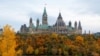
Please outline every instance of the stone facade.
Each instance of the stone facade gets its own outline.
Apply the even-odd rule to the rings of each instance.
[[[66,25],[64,21],[63,22],[63,18],[60,12],[59,11],[59,15],[58,16],[55,24],[51,26],[48,25],[48,16],[46,11],[46,7],[45,6],[44,11],[42,17],[42,24],[39,23],[39,19],[37,19],[36,24],[36,25],[35,27],[32,21],[32,19],[31,17],[29,21],[29,25],[27,28],[26,24],[22,25],[20,29],[20,33],[29,33],[33,34],[44,33],[53,33],[54,32],[60,34],[82,34],[82,28],[80,20],[77,26],[77,22],[75,20],[74,27],[72,27],[72,23],[73,22],[69,21],[69,25]]]

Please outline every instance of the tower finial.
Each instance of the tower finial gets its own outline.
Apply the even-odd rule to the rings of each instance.
[[[47,25],[48,24],[47,20],[47,16],[46,7],[44,7],[44,9],[42,18],[42,22],[43,26],[45,23]]]
[[[47,17],[46,7],[44,7],[44,10],[43,15],[46,15]]]
[[[45,4],[45,8],[47,6],[46,2]]]
[[[59,12],[59,14],[58,19],[62,19],[61,12]]]

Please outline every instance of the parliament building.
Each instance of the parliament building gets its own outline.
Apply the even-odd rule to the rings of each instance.
[[[74,26],[72,26],[72,22],[70,21],[69,20],[68,25],[66,25],[60,12],[59,13],[59,14],[55,23],[55,25],[54,23],[51,27],[48,23],[48,16],[46,11],[46,7],[44,7],[44,9],[42,17],[42,23],[41,25],[39,19],[36,20],[36,27],[32,21],[32,19],[31,17],[29,21],[29,25],[27,28],[26,24],[22,25],[19,32],[22,33],[28,33],[33,34],[46,33],[51,33],[64,34],[82,34],[82,28],[80,20],[79,22],[75,21]]]

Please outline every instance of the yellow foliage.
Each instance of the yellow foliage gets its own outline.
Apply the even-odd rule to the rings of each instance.
[[[39,54],[39,49],[38,48],[36,49],[35,50],[34,52],[36,56],[37,55]]]
[[[77,36],[75,40],[77,41],[75,42],[83,43],[84,39],[82,36]]]
[[[26,51],[28,54],[32,54],[33,52],[34,51],[32,46],[30,45],[28,45],[28,47]]]
[[[58,36],[58,34],[54,33],[53,32],[51,36],[54,38],[57,38]]]
[[[19,49],[16,53],[17,56],[22,56],[23,52],[23,50]]]
[[[72,41],[70,39],[66,39],[65,44],[68,45],[72,45]]]
[[[16,55],[15,52],[16,43],[15,39],[16,37],[14,32],[13,29],[11,29],[9,25],[5,25],[7,26],[4,26],[2,39],[1,44],[2,49],[1,50],[2,56],[15,56]]]
[[[96,43],[94,44],[94,45],[97,51],[98,49],[99,51],[100,47],[98,43]]]

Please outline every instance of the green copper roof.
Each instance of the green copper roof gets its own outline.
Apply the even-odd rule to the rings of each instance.
[[[71,31],[73,31],[73,27],[71,27],[67,26],[67,29]]]
[[[35,29],[35,27],[36,26],[32,25],[32,28]]]
[[[37,28],[40,29],[48,29],[49,28],[48,25],[41,25]]]

